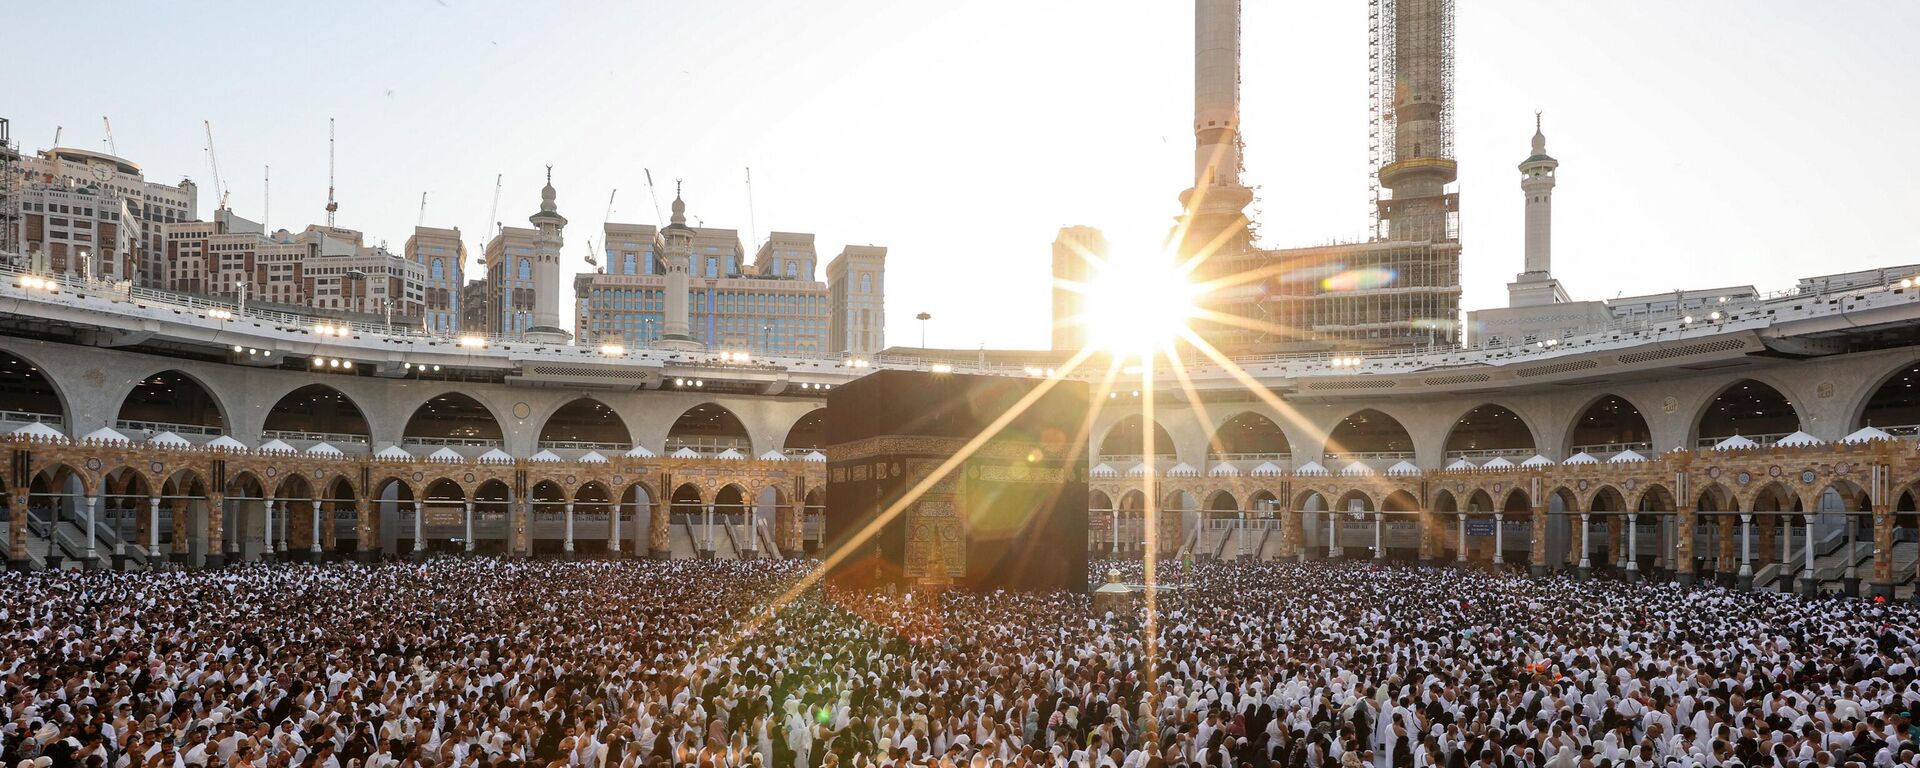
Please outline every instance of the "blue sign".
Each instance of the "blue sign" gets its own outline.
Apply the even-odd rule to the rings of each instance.
[[[1465,526],[1467,535],[1472,536],[1481,537],[1494,536],[1496,521],[1484,519],[1478,519],[1476,520],[1467,520]]]

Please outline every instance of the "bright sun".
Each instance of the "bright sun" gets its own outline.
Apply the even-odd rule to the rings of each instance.
[[[1150,253],[1144,257],[1118,256],[1096,263],[1085,291],[1084,318],[1090,345],[1126,357],[1148,357],[1180,337],[1194,313],[1196,288],[1179,267],[1163,254]]]

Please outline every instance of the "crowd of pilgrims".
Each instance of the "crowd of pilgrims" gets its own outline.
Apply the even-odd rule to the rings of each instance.
[[[942,766],[1404,768],[1617,768],[1623,766],[1915,766],[1920,614],[1912,605],[1364,563],[1163,565],[1151,606],[1094,616],[1086,594],[848,592],[814,586],[777,600],[815,565],[807,561],[539,562],[478,559],[389,565],[249,566],[191,572],[0,575],[0,707],[6,765],[16,768],[540,768]]]

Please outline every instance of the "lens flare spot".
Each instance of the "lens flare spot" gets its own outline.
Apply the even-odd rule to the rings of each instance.
[[[1332,292],[1339,292],[1374,289],[1392,285],[1398,274],[1390,269],[1376,267],[1347,270],[1321,279],[1321,290]]]

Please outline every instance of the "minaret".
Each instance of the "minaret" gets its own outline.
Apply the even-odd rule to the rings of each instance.
[[[1201,248],[1211,245],[1215,249],[1196,275],[1202,277],[1238,270],[1235,260],[1246,255],[1251,247],[1245,208],[1252,202],[1253,192],[1242,183],[1239,95],[1240,0],[1195,0],[1194,130],[1196,139],[1193,186],[1179,196],[1186,218],[1186,231],[1181,247],[1181,258],[1193,258]]]
[[[689,333],[689,275],[694,230],[686,225],[685,206],[676,183],[676,196],[672,204],[671,221],[660,233],[664,243],[661,260],[665,273],[663,332],[655,345],[663,348],[690,349],[699,346]]]
[[[534,240],[533,273],[535,286],[532,325],[526,333],[529,338],[546,341],[565,342],[572,336],[559,325],[560,289],[560,256],[563,240],[561,231],[568,221],[556,211],[556,191],[551,182],[551,166],[547,167],[547,184],[542,189],[542,202],[539,211],[528,218],[539,231]]]
[[[1393,34],[1381,36],[1380,45],[1392,48],[1376,52],[1391,72],[1391,119],[1384,124],[1393,138],[1377,176],[1381,186],[1390,191],[1390,199],[1381,201],[1381,217],[1387,221],[1389,239],[1396,241],[1450,241],[1448,219],[1459,202],[1444,189],[1457,178],[1448,101],[1452,96],[1451,0],[1399,0],[1385,4]]]
[[[1551,275],[1551,196],[1556,183],[1557,161],[1547,154],[1540,116],[1536,112],[1536,132],[1532,138],[1531,153],[1518,167],[1522,175],[1521,185],[1525,198],[1524,270],[1509,287],[1510,306],[1519,307],[1568,302],[1565,291]]]

